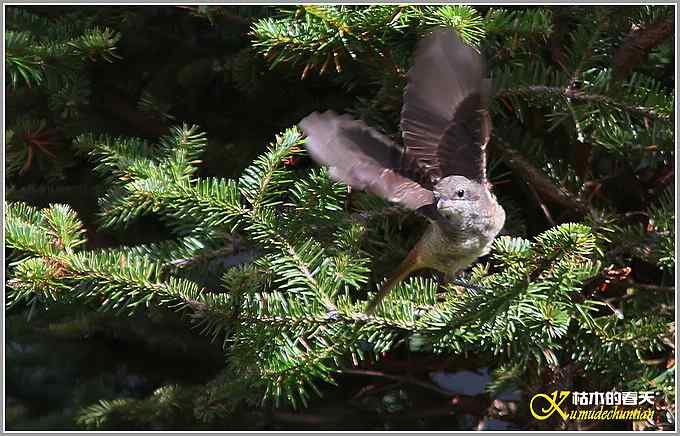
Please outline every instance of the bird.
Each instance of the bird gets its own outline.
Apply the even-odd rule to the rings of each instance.
[[[328,167],[329,176],[357,190],[364,190],[397,205],[424,215],[429,223],[424,233],[395,271],[389,275],[365,310],[365,314],[372,314],[392,288],[413,272],[426,268],[437,270],[451,277],[468,267],[479,257],[489,253],[493,241],[504,225],[506,213],[492,192],[486,170],[486,148],[491,136],[491,120],[487,107],[491,92],[491,82],[486,78],[484,59],[474,48],[464,42],[452,28],[437,28],[416,43],[412,64],[406,75],[407,82],[404,90],[400,126],[402,141],[400,145],[364,122],[347,114],[340,115],[331,110],[311,113],[298,123],[305,137],[305,148],[315,162]]]

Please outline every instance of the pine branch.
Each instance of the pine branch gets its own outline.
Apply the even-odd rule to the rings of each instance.
[[[654,120],[665,120],[667,121],[671,119],[671,115],[664,112],[659,112],[647,107],[627,105],[608,96],[589,94],[575,89],[538,85],[527,86],[507,89],[498,93],[498,97],[515,96],[524,96],[534,94],[543,94],[554,95],[569,98],[579,102],[594,103],[609,106],[613,108],[625,111]]]
[[[673,34],[674,28],[674,20],[670,18],[666,18],[644,27],[634,27],[624,40],[622,45],[614,52],[613,61],[614,70],[613,77],[616,80],[623,80],[637,66],[645,61],[650,51],[662,43]]]
[[[6,60],[12,85],[15,89],[19,84],[19,78],[23,79],[24,85],[29,87],[42,84],[46,75],[54,76],[55,71],[66,78],[72,69],[78,69],[86,60],[95,61],[102,59],[108,62],[112,62],[120,57],[115,53],[116,45],[121,37],[119,33],[107,28],[98,28],[82,29],[78,32],[67,23],[53,23],[17,8],[10,8],[8,12],[8,19],[16,29],[21,29],[25,31],[9,31],[6,37],[7,54]],[[57,34],[49,35],[45,34],[58,28]],[[32,24],[21,26],[20,22]]]
[[[85,243],[82,224],[71,209],[64,205],[54,205],[41,211],[21,203],[6,205],[7,214],[5,226],[8,247],[34,256],[18,262],[14,276],[7,284],[16,291],[7,295],[11,306],[23,300],[47,297],[54,299],[60,294],[65,299],[84,298],[109,309],[129,309],[141,304],[149,305],[153,301],[171,301],[186,294],[198,292],[199,287],[188,280],[172,278],[166,281],[161,279],[163,272],[162,264],[143,255],[135,255],[134,250],[124,252],[112,250],[77,252],[76,248]],[[137,252],[143,252],[145,248],[138,248]]]
[[[405,383],[414,385],[445,396],[451,396],[453,393],[445,389],[443,389],[431,383],[422,381],[412,377],[390,374],[375,370],[356,369],[346,368],[342,368],[337,371],[342,374],[357,375],[376,377],[384,378]]]
[[[33,42],[30,34],[11,31],[8,31],[5,36],[6,55],[5,60],[8,75],[12,85],[16,89],[19,85],[19,79],[23,80],[23,84],[29,87],[38,85],[44,80],[43,71],[43,62],[38,56],[28,52],[28,48]]]
[[[576,214],[582,215],[587,213],[588,207],[583,201],[564,188],[555,185],[545,174],[517,152],[513,148],[497,135],[494,135],[492,144],[499,143],[492,149],[499,154],[505,163],[535,189],[540,196],[551,202],[566,208]]]
[[[551,10],[541,9],[509,10],[498,8],[491,8],[484,17],[484,26],[489,34],[495,33],[499,34],[503,34],[547,37],[552,33],[553,29],[552,18],[553,14]]]
[[[385,131],[395,131],[405,77],[416,40],[436,26],[450,26],[484,53],[499,94],[490,104],[496,133],[489,171],[507,215],[506,233],[529,237],[497,237],[489,254],[453,280],[443,283],[420,272],[399,284],[370,317],[363,313],[389,263],[406,249],[420,223],[414,217],[367,194],[349,195],[347,187],[332,180],[325,169],[308,170],[298,129],[287,129],[236,179],[197,177],[208,136],[196,126],[168,127],[167,101],[146,92],[161,83],[128,85],[126,92],[144,91],[142,101],[129,102],[100,89],[93,104],[149,139],[81,134],[74,143],[76,153],[89,153],[107,191],[100,200],[100,223],[114,231],[147,214],[159,219],[170,235],[162,242],[87,251],[81,220],[64,204],[41,209],[22,203],[7,203],[5,234],[9,255],[8,303],[12,310],[76,303],[79,307],[121,313],[153,307],[176,309],[216,343],[227,358],[225,371],[202,386],[165,386],[148,396],[96,403],[78,413],[80,425],[102,429],[121,425],[169,426],[177,416],[212,426],[265,400],[300,408],[335,384],[338,374],[375,377],[388,381],[355,396],[367,401],[385,395],[384,386],[446,398],[388,416],[394,422],[456,414],[506,419],[526,427],[517,403],[493,401],[505,387],[527,392],[547,391],[553,383],[590,390],[664,390],[672,401],[673,369],[662,369],[673,359],[672,274],[675,268],[675,198],[672,186],[674,86],[665,74],[673,60],[666,44],[670,8],[599,8],[586,15],[578,7],[561,10],[540,8],[482,9],[462,5],[424,6],[376,5],[370,7],[305,5],[282,9],[239,9],[183,7],[162,17],[200,17],[194,24],[235,21],[238,29],[215,45],[227,49],[215,66],[238,91],[255,97],[263,87],[263,67],[289,68],[303,79],[313,72],[335,72],[311,87],[342,86],[342,99],[355,99],[354,111]],[[134,30],[135,12],[125,11],[105,19],[61,20],[11,12],[6,36],[8,84],[22,116],[11,122],[7,133],[8,169],[22,177],[56,156],[69,131],[84,131],[79,120],[96,84],[85,68],[91,63],[117,60],[118,33],[95,25],[104,23],[126,35]],[[462,396],[400,371],[415,368],[402,357],[410,353],[428,356],[430,370],[469,354],[494,372],[489,394]],[[342,424],[361,415],[333,406],[328,413],[301,414],[275,408],[265,416],[274,421]],[[541,210],[526,210],[524,197],[505,184],[509,168]],[[635,73],[624,84],[613,81],[638,67],[650,50],[657,65],[650,74]],[[624,168],[627,172],[620,198],[601,186]],[[555,30],[569,37],[551,62],[547,49]],[[230,38],[251,24],[251,46]],[[333,92],[311,106],[341,104]],[[396,369],[386,372],[370,367],[381,358]],[[33,104],[43,102],[47,115],[35,118]],[[134,39],[126,38],[126,53],[135,53]],[[202,26],[200,41],[217,28]],[[65,322],[50,329],[66,331],[74,326]],[[628,182],[638,204],[628,202]],[[642,26],[624,38],[633,22]],[[212,54],[201,61],[208,71]],[[580,223],[559,223],[568,217]]]
[[[484,19],[480,16],[477,10],[470,6],[464,5],[444,5],[442,6],[426,6],[419,10],[424,24],[433,27],[449,27],[455,29],[460,36],[467,42],[473,45],[478,45],[481,40],[484,39],[486,32]],[[498,19],[498,14],[494,16]]]

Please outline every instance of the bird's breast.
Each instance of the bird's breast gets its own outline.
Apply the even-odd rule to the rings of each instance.
[[[484,213],[471,213],[458,219],[435,222],[431,223],[419,244],[419,248],[429,267],[448,273],[454,273],[469,266],[476,259],[480,256],[487,254],[495,237],[503,226],[505,214],[501,206],[496,204],[497,208],[492,208]]]

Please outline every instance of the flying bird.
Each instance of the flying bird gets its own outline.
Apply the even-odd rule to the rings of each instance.
[[[415,270],[430,268],[452,275],[468,266],[479,257],[487,253],[505,221],[505,212],[491,192],[486,172],[486,146],[490,139],[491,125],[487,104],[491,88],[481,55],[466,43],[451,29],[439,28],[417,43],[412,67],[408,71],[400,123],[403,146],[398,145],[386,136],[357,119],[330,111],[309,114],[298,124],[306,136],[305,146],[312,158],[319,164],[328,166],[331,177],[356,189],[369,192],[405,208],[423,213],[430,222],[425,232],[398,268],[381,286],[376,297],[370,302],[366,312],[371,314],[394,286]]]

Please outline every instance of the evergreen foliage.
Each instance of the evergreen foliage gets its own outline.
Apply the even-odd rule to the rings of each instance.
[[[5,35],[7,83],[9,116],[6,122],[5,138],[8,176],[23,175],[36,166],[53,178],[63,178],[62,171],[72,163],[73,156],[62,150],[56,150],[62,141],[63,129],[54,128],[57,124],[66,125],[77,120],[88,103],[91,93],[90,82],[87,71],[89,64],[99,62],[113,62],[117,60],[116,45],[121,35],[112,29],[95,25],[92,21],[92,17],[79,11],[61,15],[55,20],[19,8],[9,7],[6,11],[7,26]],[[45,101],[47,110],[39,111],[26,109]]]
[[[93,217],[62,201],[35,202],[34,195],[59,196],[17,178],[37,150],[50,155],[40,137],[61,119],[79,124],[74,109],[90,94],[85,65],[118,60],[116,46],[144,14],[123,8],[103,28],[100,16],[72,10],[51,18],[19,8],[8,9],[7,56],[8,88],[17,93],[35,90],[48,98],[45,115],[31,110],[22,122],[16,109],[7,122],[8,177],[17,184],[5,201],[6,296],[12,323],[28,312],[26,331],[52,308],[78,314],[52,324],[51,333],[70,337],[122,328],[123,320],[179,318],[187,320],[226,357],[215,357],[217,369],[192,380],[162,379],[140,393],[85,395],[69,417],[78,428],[131,429],[301,428],[291,417],[318,408],[320,395],[345,403],[336,393],[348,385],[359,412],[320,413],[319,423],[365,420],[372,429],[417,428],[393,412],[431,407],[422,391],[460,403],[462,396],[427,379],[434,368],[462,368],[468,360],[493,372],[476,409],[446,405],[446,414],[500,417],[523,429],[581,429],[582,423],[531,422],[524,406],[507,413],[492,412],[491,402],[509,390],[517,391],[523,405],[535,392],[633,390],[662,392],[665,401],[652,428],[673,426],[674,384],[674,275],[675,271],[674,112],[673,52],[665,39],[649,49],[647,62],[623,67],[612,60],[632,27],[648,29],[673,18],[674,9],[665,6],[529,7],[514,8],[398,5],[350,6],[307,5],[281,8],[187,6],[191,19],[206,24],[231,54],[209,69],[187,64],[240,90],[246,101],[263,94],[273,70],[294,93],[308,85],[352,95],[345,106],[374,126],[395,137],[405,76],[416,40],[434,27],[450,26],[485,55],[496,92],[490,106],[495,131],[490,148],[490,172],[495,191],[509,215],[504,234],[495,240],[491,253],[450,283],[428,273],[414,275],[398,285],[371,316],[365,314],[366,303],[420,234],[423,219],[331,180],[325,168],[312,168],[303,150],[303,138],[288,114],[278,119],[276,139],[246,166],[210,172],[212,135],[150,89],[138,90],[137,112],[150,114],[162,128],[159,135],[80,127],[71,129],[71,149],[97,177],[98,205]],[[95,243],[101,232],[130,234],[146,219],[162,230],[162,238]],[[227,20],[249,29],[247,46],[220,27]],[[172,348],[171,340],[149,327],[139,341]],[[301,98],[300,114],[344,103]],[[360,374],[399,384],[356,388]],[[423,421],[425,428],[466,429],[464,422]],[[410,367],[403,363],[425,356],[439,363]]]

